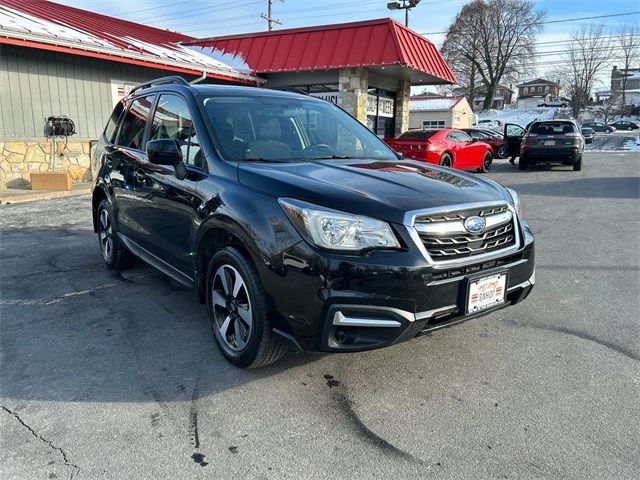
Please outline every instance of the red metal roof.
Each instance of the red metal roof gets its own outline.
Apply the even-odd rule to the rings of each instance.
[[[189,42],[185,44],[211,48],[222,53],[240,57],[256,73],[294,72],[354,67],[391,66],[396,65],[409,68],[437,78],[440,83],[457,83],[456,78],[433,43],[426,38],[395,21],[387,18],[367,21],[237,35],[208,38]]]
[[[255,83],[255,78],[247,72],[242,72],[217,59],[212,58],[190,48],[178,44],[195,39],[182,34],[135,23],[104,15],[43,0],[0,0],[0,43],[19,45],[80,55],[198,75],[205,71],[211,77],[246,83]]]

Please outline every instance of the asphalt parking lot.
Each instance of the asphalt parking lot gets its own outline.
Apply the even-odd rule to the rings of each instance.
[[[311,478],[603,478],[636,478],[640,469],[640,292],[639,155],[631,153],[588,153],[581,173],[558,167],[520,171],[505,160],[496,162],[489,177],[517,190],[523,199],[525,214],[537,235],[537,285],[531,297],[521,305],[384,350],[327,356],[291,354],[273,366],[253,371],[240,371],[224,361],[213,343],[205,310],[194,295],[145,265],[115,273],[104,268],[91,227],[89,196],[0,206],[0,478],[6,479]]]
[[[609,151],[620,150],[629,150],[631,145],[635,145],[637,141],[638,131],[630,131],[632,132],[624,131],[617,131],[610,134],[600,133],[596,134],[592,143],[585,145],[586,151],[601,151],[605,150]]]

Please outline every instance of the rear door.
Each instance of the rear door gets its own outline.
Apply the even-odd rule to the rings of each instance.
[[[514,157],[520,155],[520,149],[523,137],[526,132],[524,128],[519,125],[507,123],[504,127],[504,142],[506,153],[510,156]]]
[[[105,162],[110,168],[110,178],[116,200],[117,210],[116,214],[118,229],[120,233],[137,242],[141,242],[143,232],[140,228],[140,224],[143,220],[139,207],[140,203],[136,196],[135,186],[136,182],[135,173],[146,160],[144,149],[147,132],[147,123],[156,95],[150,95],[134,99],[129,103],[127,111],[120,125],[114,144],[105,155]]]

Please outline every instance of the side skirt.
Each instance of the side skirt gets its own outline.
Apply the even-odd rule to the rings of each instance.
[[[128,249],[136,256],[145,262],[181,284],[191,289],[195,288],[195,283],[194,279],[185,274],[150,252],[125,235],[118,233],[119,237]]]

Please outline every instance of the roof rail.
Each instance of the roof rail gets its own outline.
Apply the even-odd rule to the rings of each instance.
[[[185,79],[179,76],[168,76],[149,81],[138,85],[133,88],[130,93],[146,88],[158,85],[167,84],[176,84],[188,86],[189,84]]]

